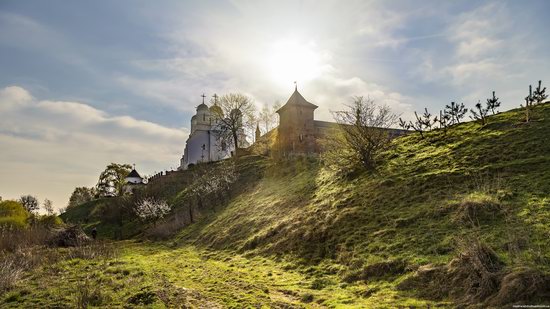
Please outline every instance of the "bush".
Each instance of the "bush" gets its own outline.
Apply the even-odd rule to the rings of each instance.
[[[476,239],[463,241],[458,244],[457,256],[446,265],[426,265],[419,267],[415,274],[398,284],[398,289],[403,290],[417,290],[420,296],[436,300],[440,299],[449,298],[455,300],[457,303],[466,305],[473,304],[480,304],[499,291],[500,283],[505,265],[494,251],[488,246]]]
[[[0,226],[0,251],[14,252],[22,248],[29,247],[35,245],[44,245],[47,241],[51,234],[50,230],[42,226],[38,225],[32,225],[27,228],[22,229],[20,228],[15,228],[12,226]]]
[[[92,288],[88,278],[86,278],[84,282],[76,286],[76,291],[74,295],[75,305],[76,308],[87,308],[90,306],[96,306],[94,307],[100,306],[104,303],[110,301],[109,297],[108,297],[101,292],[101,288],[98,286]]]
[[[8,258],[2,258],[0,262],[0,292],[8,290],[15,285],[18,280],[22,277],[24,269],[19,265],[12,259]]]
[[[25,209],[21,203],[14,201],[4,201],[0,203],[0,228],[4,227],[11,228],[23,228],[27,226],[27,220],[29,217],[29,213]]]
[[[186,222],[182,219],[174,218],[170,218],[157,223],[149,228],[144,232],[145,237],[155,240],[163,240],[167,239],[171,237],[186,226]]]
[[[497,217],[503,214],[504,210],[498,199],[493,196],[481,193],[480,194],[474,193],[465,197],[458,203],[451,205],[455,210],[452,220],[457,223],[461,223],[477,227],[481,224]]]
[[[91,240],[83,231],[79,226],[76,225],[62,229],[53,232],[53,236],[48,241],[50,245],[60,247],[76,247],[80,246],[85,245],[91,242]]]
[[[53,228],[61,226],[63,223],[62,219],[55,215],[45,215],[39,217],[37,222],[38,224],[47,228]]]

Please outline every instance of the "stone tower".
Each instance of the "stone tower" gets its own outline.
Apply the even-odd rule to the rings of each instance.
[[[315,134],[314,112],[317,106],[307,101],[298,91],[296,87],[293,93],[286,103],[277,111],[280,120],[278,130],[277,145],[281,155],[286,156],[294,154],[308,154],[315,153],[317,149]]]

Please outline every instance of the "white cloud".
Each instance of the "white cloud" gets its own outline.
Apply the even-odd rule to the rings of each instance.
[[[505,2],[491,2],[456,17],[449,27],[448,32],[449,41],[455,45],[455,52],[450,65],[443,69],[452,79],[455,84],[459,85],[478,86],[486,80],[490,80],[499,82],[516,79],[523,74],[530,61],[537,53],[536,45],[538,44],[533,38],[525,35],[517,28],[524,27],[514,16]]]
[[[0,177],[0,194],[5,198],[15,198],[22,194],[30,193],[39,195],[42,199],[47,197],[53,200],[57,207],[64,207],[73,188],[77,186],[93,186],[100,171],[110,162],[136,163],[142,173],[151,174],[155,171],[177,166],[187,135],[187,129],[168,128],[158,124],[133,118],[128,116],[114,116],[83,103],[41,100],[34,99],[28,91],[21,87],[13,86],[0,90],[0,106],[11,106],[2,111],[3,120],[0,124],[0,170],[11,177]]]
[[[208,8],[208,19],[181,18],[179,22],[171,25],[169,32],[161,34],[167,43],[166,52],[173,56],[156,59],[133,60],[134,67],[144,71],[146,77],[120,76],[116,81],[130,91],[180,109],[190,111],[200,102],[200,94],[243,92],[254,98],[259,105],[279,101],[284,103],[294,89],[293,81],[297,80],[299,88],[309,100],[321,106],[316,112],[319,119],[332,120],[329,110],[337,109],[353,95],[369,95],[399,110],[409,109],[405,97],[390,87],[382,87],[360,75],[347,70],[350,57],[368,57],[368,48],[377,49],[377,42],[393,39],[392,31],[401,27],[408,13],[386,9],[380,2],[349,1],[344,5],[337,1],[319,2],[306,1],[301,3],[282,1],[275,3],[234,1],[230,11],[225,6]],[[378,75],[374,69],[369,69],[368,74],[374,78]],[[354,46],[353,50],[346,49],[345,46]],[[357,48],[365,50],[357,55]],[[176,10],[173,14],[186,14]],[[198,8],[195,16],[201,16]],[[293,68],[303,65],[303,69]]]
[[[10,86],[4,88],[0,90],[0,111],[5,111],[13,108],[17,108],[23,106],[28,103],[32,101],[33,99],[29,92],[22,88],[15,86]]]

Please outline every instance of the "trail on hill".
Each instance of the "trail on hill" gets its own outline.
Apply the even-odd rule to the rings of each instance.
[[[257,257],[247,257],[226,252],[200,250],[192,246],[171,248],[164,245],[147,243],[120,242],[113,245],[120,247],[118,257],[104,260],[88,260],[74,259],[46,266],[30,275],[15,289],[0,298],[0,308],[39,307],[73,308],[78,306],[84,296],[89,306],[108,307],[202,308],[242,308],[246,307],[293,308],[320,308],[336,306],[346,308],[373,308],[412,304],[425,306],[426,302],[396,295],[393,291],[380,287],[376,289],[369,288],[366,284],[340,285],[334,276],[317,277],[313,272],[301,270],[293,263]]]

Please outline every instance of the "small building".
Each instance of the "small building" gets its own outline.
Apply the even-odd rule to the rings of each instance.
[[[124,186],[122,187],[122,191],[123,195],[132,194],[134,194],[136,190],[137,190],[145,186],[146,184],[144,180],[139,174],[136,170],[134,165],[134,167],[131,171],[126,177]]]

